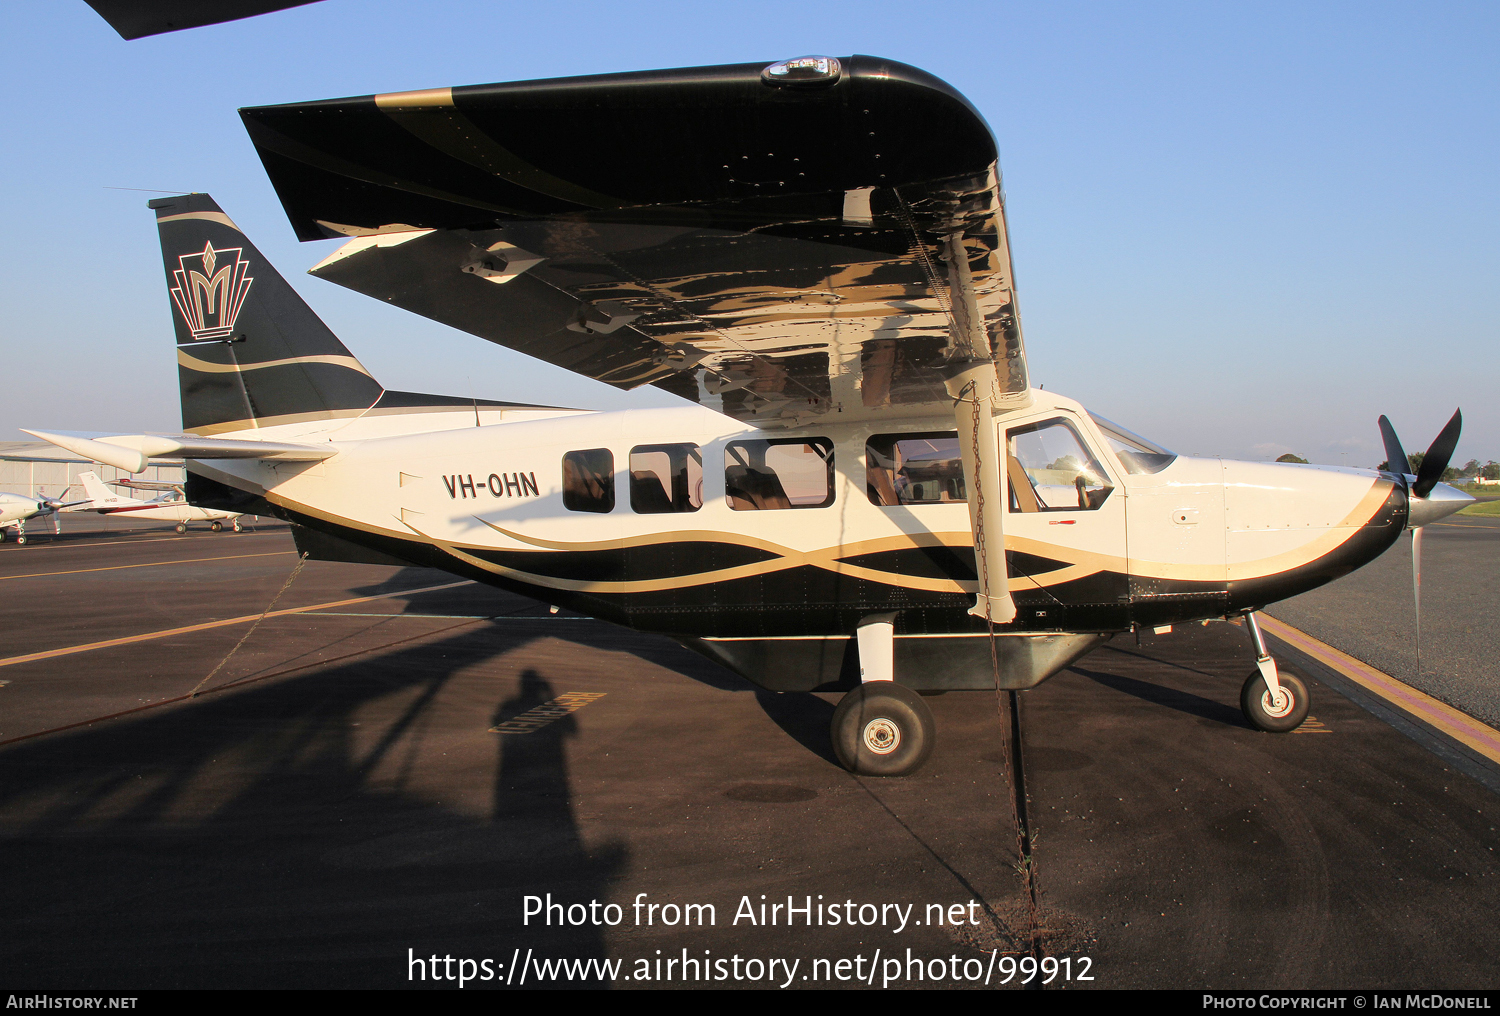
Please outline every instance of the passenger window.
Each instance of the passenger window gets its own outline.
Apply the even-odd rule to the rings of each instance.
[[[1007,468],[1010,490],[1010,507],[1012,512],[1026,512],[1098,509],[1114,490],[1097,460],[1088,450],[1070,423],[1061,418],[1008,430]]]
[[[866,448],[868,496],[873,504],[884,506],[954,503],[966,503],[967,497],[961,456],[956,431],[926,433],[875,435],[868,440]]]
[[[564,507],[568,510],[582,512],[607,513],[613,510],[615,503],[613,455],[609,449],[593,449],[566,453],[562,461]]]
[[[832,441],[822,438],[806,439],[755,440],[735,442],[726,446],[724,457],[726,498],[731,508],[739,511],[826,507],[834,502]]]
[[[700,448],[694,444],[666,444],[634,447],[630,455],[630,496],[632,509],[637,513],[649,514],[695,512],[702,505],[702,461]]]

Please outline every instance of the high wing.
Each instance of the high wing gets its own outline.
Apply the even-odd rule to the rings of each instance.
[[[795,424],[835,412],[843,420],[924,415],[953,406],[943,381],[969,365],[994,358],[1001,403],[1025,404],[1028,385],[994,139],[980,114],[953,87],[917,69],[887,60],[856,56],[472,86],[243,109],[241,115],[300,239],[354,237],[312,274],[620,388],[651,384],[759,427]]]

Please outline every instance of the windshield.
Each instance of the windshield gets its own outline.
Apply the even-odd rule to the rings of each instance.
[[[1175,461],[1177,455],[1096,414],[1090,413],[1091,418],[1100,428],[1125,471],[1131,474],[1151,474],[1159,472]]]

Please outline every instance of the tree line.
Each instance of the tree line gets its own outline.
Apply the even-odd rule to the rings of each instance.
[[[1471,459],[1461,467],[1450,466],[1445,469],[1440,479],[1445,482],[1479,478],[1493,480],[1500,480],[1500,464],[1492,459],[1481,465],[1477,459]],[[1409,468],[1405,471],[1411,474],[1418,474],[1425,452],[1412,452],[1407,455]],[[1285,462],[1307,464],[1308,460],[1289,452],[1276,459],[1277,462]],[[1389,459],[1380,462],[1374,469],[1385,471],[1390,470]]]

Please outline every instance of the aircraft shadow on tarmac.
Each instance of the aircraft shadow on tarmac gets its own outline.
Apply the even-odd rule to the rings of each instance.
[[[0,901],[10,929],[0,946],[0,967],[43,987],[372,986],[402,981],[409,953],[485,957],[509,964],[514,946],[553,956],[603,957],[604,941],[595,927],[520,928],[518,902],[522,893],[551,892],[569,900],[604,898],[629,856],[618,842],[584,844],[574,814],[565,742],[577,732],[570,716],[522,736],[474,735],[477,721],[510,717],[556,697],[552,683],[534,668],[482,712],[482,698],[495,693],[495,677],[474,675],[475,666],[497,655],[494,633],[481,628],[173,707],[13,746],[0,753],[0,867],[27,876],[4,880]]]
[[[741,692],[754,689],[749,682],[665,637],[637,632],[607,624],[566,623],[575,614],[566,611],[556,617],[561,623],[548,634],[589,648],[628,652],[649,663],[660,666],[718,690]],[[547,604],[502,590],[475,584],[391,599],[406,604],[402,613],[472,615],[509,618],[533,615],[550,617]],[[413,567],[400,570],[378,583],[351,589],[352,596],[380,596],[405,588],[422,587],[456,581],[452,575],[431,569]]]
[[[1091,668],[1087,666],[1075,664],[1069,670],[1102,685],[1149,702],[1228,726],[1250,729],[1240,709],[1185,691]],[[1130,656],[1142,655],[1111,647],[1103,647],[1098,653],[1120,652]]]

